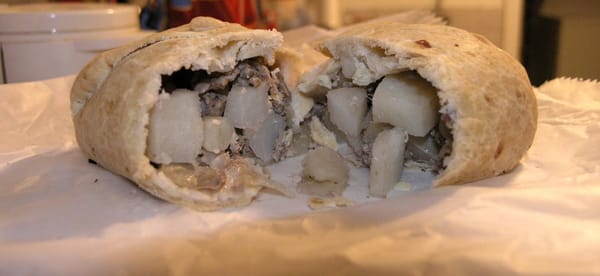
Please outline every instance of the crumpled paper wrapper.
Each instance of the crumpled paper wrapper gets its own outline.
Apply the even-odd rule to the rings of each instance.
[[[402,179],[411,185],[400,185],[384,200],[367,197],[367,169],[352,169],[349,188],[344,195],[356,204],[351,207],[313,211],[307,207],[307,195],[287,198],[275,193],[263,193],[250,207],[205,213],[197,212],[156,199],[126,180],[88,162],[78,149],[74,136],[69,107],[69,92],[74,76],[38,82],[0,85],[0,221],[0,275],[165,275],[258,274],[262,275],[361,274],[477,274],[550,274],[567,275],[600,274],[600,82],[558,78],[536,89],[540,113],[538,129],[534,143],[521,165],[509,174],[460,186],[430,188],[431,175],[408,170]],[[274,178],[292,189],[299,179],[301,158],[294,158],[270,167]]]

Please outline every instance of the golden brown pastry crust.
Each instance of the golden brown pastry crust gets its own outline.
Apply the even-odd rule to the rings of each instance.
[[[218,193],[206,193],[177,186],[168,178],[153,167],[145,154],[148,134],[149,113],[157,101],[161,87],[161,75],[168,75],[184,67],[190,69],[212,72],[225,72],[231,70],[239,61],[254,57],[263,57],[269,64],[273,64],[275,53],[282,43],[282,36],[279,32],[263,30],[250,30],[236,24],[225,23],[211,18],[200,17],[192,20],[189,24],[152,35],[144,39],[101,54],[87,64],[77,77],[71,90],[71,106],[77,141],[85,155],[107,169],[131,180],[147,191],[160,198],[202,210],[213,210],[217,208],[247,205],[262,187],[246,187],[244,194],[238,197],[228,197]]]
[[[386,24],[369,24],[355,28],[321,44],[320,51],[333,58],[334,63],[355,68],[351,77],[355,84],[366,85],[388,74],[408,70],[415,70],[439,90],[438,96],[442,107],[440,113],[451,118],[453,138],[452,153],[444,159],[444,168],[433,184],[437,186],[470,182],[502,174],[516,167],[532,143],[536,129],[537,119],[537,107],[534,93],[527,75],[520,63],[483,37],[460,29],[442,25],[408,24],[386,22]],[[300,83],[300,89],[310,90],[315,80],[314,75]]]

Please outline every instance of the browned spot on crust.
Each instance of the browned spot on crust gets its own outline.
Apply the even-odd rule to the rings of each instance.
[[[484,95],[484,97],[485,101],[489,104],[493,104],[493,98],[492,98],[488,95]]]
[[[520,90],[516,90],[516,97],[519,99],[523,98],[523,95]]]
[[[426,40],[418,40],[414,43],[416,43],[421,46],[425,48],[431,48],[431,47],[430,43]]]
[[[108,101],[106,107],[107,105],[107,112],[109,113],[113,113],[115,111],[117,103],[114,101]]]
[[[503,150],[503,143],[501,142],[499,142],[495,152],[494,159],[497,159],[499,157]]]

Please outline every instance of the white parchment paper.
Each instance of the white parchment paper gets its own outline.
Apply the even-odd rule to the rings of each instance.
[[[553,80],[536,90],[540,114],[537,134],[533,145],[519,167],[509,174],[465,185],[432,189],[428,186],[433,176],[412,171],[406,172],[405,179],[414,185],[398,187],[385,201],[367,197],[367,172],[364,168],[351,170],[350,187],[344,195],[357,203],[352,207],[312,212],[306,205],[307,197],[286,198],[276,194],[263,194],[251,205],[245,208],[206,213],[197,212],[161,201],[144,192],[126,180],[87,162],[75,143],[69,108],[69,92],[74,76],[40,82],[0,85],[0,257],[0,275],[204,275],[259,274],[264,275],[359,274],[498,274],[550,274],[557,275],[600,274],[600,86],[599,82],[568,79]],[[300,157],[270,167],[274,178],[292,188],[299,179]]]

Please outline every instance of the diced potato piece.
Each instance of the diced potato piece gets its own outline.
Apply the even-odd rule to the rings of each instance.
[[[437,91],[429,82],[412,72],[405,72],[386,76],[379,84],[376,89],[373,98],[373,121],[387,123],[404,129],[411,135],[423,137],[437,124],[439,105],[437,95]]]
[[[234,85],[228,95],[224,113],[224,116],[227,117],[235,128],[250,129],[257,130],[268,115],[270,107],[267,90],[268,90],[268,82],[263,82],[262,86],[256,87],[239,86]]]
[[[405,147],[408,137],[407,133],[403,130],[399,128],[392,128],[394,129],[384,130],[378,135],[373,144],[372,151],[372,155],[369,179],[369,191],[370,195],[378,197],[386,197],[388,193],[392,188],[400,179],[402,173]]]
[[[163,93],[159,96],[159,100],[151,111],[148,129],[148,137],[147,154],[150,160],[157,163],[166,164],[173,162],[176,163],[194,163],[198,154],[201,153],[204,136],[203,129],[203,121],[201,115],[201,106],[199,100],[198,93],[184,89],[176,89],[171,94]]]
[[[365,89],[356,87],[351,88],[339,88],[331,90],[327,93],[327,106],[331,122],[335,125],[348,136],[357,137],[360,135],[361,128],[361,124],[367,112],[367,93]]]
[[[303,162],[303,175],[317,181],[322,181],[345,182],[347,181],[349,169],[344,160],[337,152],[327,147],[319,147],[308,152]]]
[[[303,172],[302,180],[299,184],[298,189],[299,192],[312,195],[325,196],[341,195],[348,184],[349,173],[349,169],[343,158],[335,151],[327,147],[319,147],[319,148],[309,151],[303,161]]]
[[[204,140],[203,147],[204,149],[213,153],[218,153],[223,151],[229,146],[234,132],[234,128],[228,119],[224,117],[204,117]]]
[[[276,144],[278,138],[284,130],[286,124],[283,118],[279,115],[275,113],[270,113],[263,122],[261,126],[252,136],[249,142],[250,147],[257,157],[263,161],[268,162],[273,160],[273,156]]]

